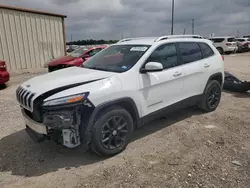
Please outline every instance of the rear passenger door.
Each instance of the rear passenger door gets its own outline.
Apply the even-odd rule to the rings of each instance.
[[[204,88],[207,82],[209,75],[209,74],[208,70],[210,66],[210,62],[203,58],[203,54],[200,45],[196,42],[181,42],[183,43],[178,43],[178,45],[181,61],[183,65],[183,77],[184,87],[183,92],[185,96],[185,99],[195,99],[194,96],[197,96],[203,93]]]

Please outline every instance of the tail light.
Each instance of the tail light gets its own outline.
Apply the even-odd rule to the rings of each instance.
[[[224,61],[224,57],[225,56],[221,55],[222,60]]]
[[[226,43],[227,46],[231,46],[233,44],[229,43]]]
[[[0,70],[5,71],[6,71],[6,67],[7,69],[5,62],[0,62]]]

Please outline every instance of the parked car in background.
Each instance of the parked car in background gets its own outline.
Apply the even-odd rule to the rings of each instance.
[[[48,63],[48,71],[50,72],[64,68],[75,66],[80,66],[80,65],[91,57],[105,48],[107,47],[105,46],[94,46],[96,47],[91,47],[89,48],[85,47],[81,47],[69,54],[70,55],[60,57],[52,60]]]
[[[236,37],[214,37],[209,39],[212,41],[213,41],[213,43],[216,48],[220,53],[220,54],[236,52],[238,48],[237,45],[235,38]]]
[[[4,86],[6,82],[10,81],[9,80],[9,74],[7,70],[7,67],[5,61],[0,60],[0,86]]]
[[[238,46],[238,50],[236,51],[241,52],[245,52],[250,50],[250,39],[248,38],[236,38],[237,46]]]

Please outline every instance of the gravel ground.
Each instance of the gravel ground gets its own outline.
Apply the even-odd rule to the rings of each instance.
[[[20,83],[36,74],[23,74],[12,77],[6,89],[0,91],[1,100],[0,105],[1,112],[0,117],[0,187],[12,188],[17,187],[33,188],[48,187],[80,187],[155,187],[199,187],[210,188],[219,187],[248,188],[250,184],[250,99],[250,94],[240,94],[224,92],[220,106],[215,112],[204,114],[194,109],[187,109],[152,122],[134,133],[133,139],[124,152],[112,158],[102,158],[90,153],[85,153],[77,149],[70,150],[50,142],[36,144],[31,141],[25,132],[20,110],[15,98],[15,90]],[[225,56],[225,68],[243,79],[250,80],[250,53]]]

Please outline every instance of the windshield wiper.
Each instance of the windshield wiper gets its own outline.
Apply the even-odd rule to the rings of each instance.
[[[82,67],[84,68],[96,70],[107,71],[108,71],[108,69],[99,67],[86,67],[83,65]]]

